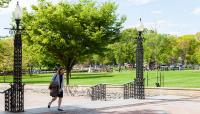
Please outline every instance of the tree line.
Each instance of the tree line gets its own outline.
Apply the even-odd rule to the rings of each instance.
[[[47,68],[51,69],[58,65],[66,66],[66,74],[67,84],[69,84],[69,75],[74,65],[83,63],[92,64],[117,65],[117,64],[130,63],[135,65],[136,47],[136,39],[138,34],[135,28],[131,28],[122,30],[126,17],[119,17],[116,11],[118,6],[113,2],[106,2],[100,3],[90,0],[80,0],[79,2],[71,3],[62,1],[56,4],[53,4],[44,0],[40,0],[38,5],[33,5],[31,13],[25,9],[23,13],[22,24],[21,26],[26,29],[26,34],[23,35],[23,69],[27,69],[33,67],[40,69],[43,68]],[[156,31],[145,29],[143,34],[144,40],[144,57],[145,65],[152,66],[155,64],[173,64],[180,62],[183,64],[200,64],[200,33],[193,35],[174,36],[172,35],[156,33]],[[10,38],[0,40],[0,71],[7,70],[12,70],[13,60],[13,39]]]

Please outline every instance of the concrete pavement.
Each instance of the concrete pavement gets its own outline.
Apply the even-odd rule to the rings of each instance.
[[[197,92],[193,92],[189,90],[187,91],[191,93],[186,96],[183,93],[182,97],[179,92],[182,90],[173,90],[173,95],[163,94],[160,89],[155,89],[157,90],[151,93],[155,93],[153,94],[148,94],[153,96],[147,96],[146,99],[142,100],[132,99],[111,99],[107,101],[91,101],[90,97],[86,96],[74,96],[76,97],[68,96],[64,96],[62,104],[62,108],[65,110],[62,112],[57,111],[57,101],[55,101],[50,109],[47,108],[47,105],[51,98],[48,91],[47,86],[49,85],[27,85],[25,89],[25,112],[17,113],[20,114],[200,114],[200,96]],[[12,114],[14,113],[6,112],[4,110],[4,95],[0,93],[0,114]],[[8,85],[3,84],[2,83],[0,87],[2,91],[3,90],[9,87]],[[172,90],[161,90],[167,92]],[[180,94],[175,95],[177,91]]]
[[[90,101],[90,99],[78,99],[74,97],[68,98],[64,98],[63,101],[63,107],[64,111],[62,112],[57,111],[57,103],[56,101],[50,109],[48,109],[46,105],[48,101],[42,102],[40,102],[35,99],[35,102],[39,102],[38,103],[37,107],[35,103],[31,104],[33,105],[26,106],[25,110],[26,111],[18,114],[200,114],[200,97],[192,97],[178,96],[166,95],[164,96],[152,96],[148,97],[144,100],[130,99],[125,100],[123,99],[119,99],[108,101]],[[10,114],[12,113],[6,112],[0,112],[0,114]]]

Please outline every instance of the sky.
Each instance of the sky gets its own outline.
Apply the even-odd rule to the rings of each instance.
[[[194,34],[198,32],[200,32],[200,0],[96,0],[97,2],[112,1],[116,2],[117,5],[118,3],[118,8],[116,13],[120,16],[126,16],[127,18],[126,22],[123,25],[125,30],[127,28],[132,28],[136,26],[139,20],[139,18],[142,18],[143,23],[146,28],[156,30],[160,33],[178,35],[178,36],[188,34]],[[7,28],[11,27],[11,17],[16,5],[17,0],[12,0],[9,5],[8,8],[0,8],[0,36],[4,36],[9,35],[9,30],[3,28]],[[31,8],[31,5],[36,4],[37,4],[37,0],[18,0],[21,7],[26,7],[30,12]],[[55,1],[57,2],[61,0],[50,0],[55,3]],[[70,1],[77,1],[75,0],[67,0]]]

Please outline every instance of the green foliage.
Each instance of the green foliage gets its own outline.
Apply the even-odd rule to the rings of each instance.
[[[194,35],[186,35],[179,37],[177,40],[177,44],[176,46],[178,55],[183,59],[183,61],[185,64],[190,63],[194,63],[193,55],[197,49],[200,45],[198,44],[200,44],[198,40],[196,39]]]
[[[136,41],[137,33],[136,29],[126,29],[122,31],[120,35],[120,39],[118,41],[113,44],[109,45],[108,47],[110,50],[107,55],[110,56],[110,57],[114,64],[115,63],[120,64],[126,62],[135,64],[133,63],[135,63],[135,59]],[[112,58],[111,56],[112,54]]]
[[[159,64],[166,63],[164,64],[168,64],[172,61],[170,61],[171,57],[173,57],[174,56],[172,50],[174,46],[174,41],[175,37],[170,35],[160,34],[157,33],[153,31],[149,31],[143,36],[145,37],[144,46],[144,52],[145,60],[148,62],[154,61]]]
[[[137,30],[135,29],[127,29],[123,31],[122,31],[121,35],[120,44],[122,49],[123,55],[124,53],[123,57],[124,55],[123,59],[124,57],[124,62],[133,63],[133,64],[135,63],[136,51],[136,46]]]
[[[195,35],[197,40],[200,41],[200,32],[197,32],[196,35]]]
[[[143,44],[144,48],[144,58],[145,66],[148,66],[164,64],[170,65],[171,64],[184,63],[183,60],[187,62],[185,64],[193,63],[192,64],[196,63],[197,64],[199,60],[199,47],[200,47],[198,39],[198,33],[196,36],[192,35],[189,35],[178,37],[171,35],[164,34],[160,34],[154,31],[146,29],[144,33],[143,34],[144,40]],[[136,52],[136,45],[137,31],[134,29],[126,29],[121,32],[119,40],[113,44],[109,45],[108,47],[111,51],[104,55],[99,61],[104,61],[101,59],[106,59],[107,63],[108,63],[115,60],[116,64],[131,63],[134,65],[135,61]],[[183,61],[179,61],[182,59]]]
[[[13,40],[11,38],[8,38],[0,40],[0,71],[11,71],[13,68],[13,60],[14,62],[13,57],[14,59],[13,52],[13,48],[14,50],[13,44]]]
[[[192,60],[195,62],[193,63],[200,64],[200,46],[197,48],[196,48],[195,52],[192,57]]]
[[[42,52],[51,56],[55,60],[66,67],[67,74],[71,71],[72,67],[79,61],[79,58],[93,54],[99,54],[103,53],[108,44],[115,42],[117,40],[122,26],[120,25],[124,22],[124,18],[118,19],[118,18],[115,12],[117,8],[117,4],[110,2],[106,2],[102,4],[98,4],[90,0],[85,0],[75,3],[61,2],[58,4],[53,4],[44,0],[36,6],[32,6],[33,12],[24,12],[23,21],[24,26],[29,30],[28,33],[30,37],[27,37],[28,41],[32,42],[34,44],[42,46]]]

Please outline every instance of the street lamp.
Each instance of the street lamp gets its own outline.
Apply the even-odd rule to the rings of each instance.
[[[142,32],[144,31],[144,27],[142,23],[141,19],[140,17],[139,23],[136,29],[137,29],[138,33],[137,41],[136,56],[136,78],[134,80],[134,97],[138,99],[143,99],[145,98],[144,89],[144,85],[143,70],[143,51],[144,53],[143,46],[143,41]]]
[[[22,17],[22,9],[20,7],[18,1],[14,12],[14,17],[16,22],[16,26],[17,28],[15,29],[19,30],[19,27],[20,21]],[[18,32],[18,31],[17,30],[17,32]]]
[[[139,33],[141,33],[144,31],[144,26],[141,20],[141,17],[139,20],[138,26],[136,28]],[[141,35],[142,34],[140,34],[140,35]]]
[[[15,34],[14,39],[14,64],[13,68],[14,70],[13,75],[14,73],[13,83],[11,84],[11,88],[7,90],[7,92],[5,94],[5,111],[16,112],[23,112],[24,110],[24,84],[22,84],[22,46],[21,33],[22,29],[19,28],[22,15],[22,11],[20,7],[18,1],[14,12],[14,16],[16,23],[16,27],[14,29],[10,29],[13,30]]]

